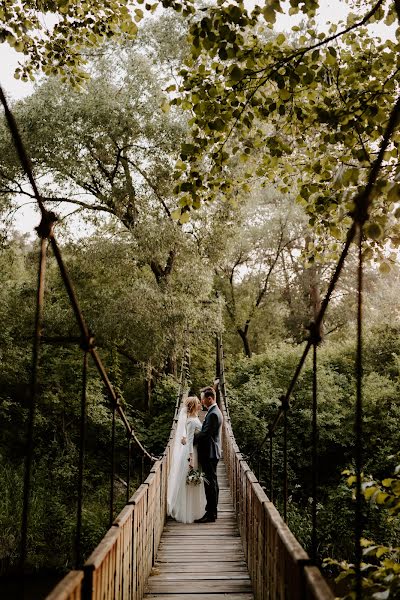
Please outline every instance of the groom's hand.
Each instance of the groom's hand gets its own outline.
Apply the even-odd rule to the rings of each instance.
[[[184,435],[181,439],[181,444],[186,445],[186,443],[187,441],[185,436]]]

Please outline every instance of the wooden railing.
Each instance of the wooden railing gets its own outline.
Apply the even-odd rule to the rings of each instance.
[[[152,568],[164,526],[166,514],[167,482],[177,419],[175,418],[167,447],[161,459],[155,463],[145,482],[141,485],[115,520],[103,539],[85,563],[82,570],[71,571],[59,584],[45,600],[142,600],[146,582]],[[222,403],[224,416],[223,433],[223,453],[240,533],[256,600],[333,600],[334,596],[320,572],[311,562],[307,554],[284,522],[274,505],[270,502],[242,455],[235,441],[227,411]]]
[[[103,539],[86,561],[82,570],[70,571],[45,600],[142,600],[146,582],[153,565],[166,519],[167,483],[177,419],[175,417],[168,444],[161,459],[155,463],[144,483],[140,486],[115,520]]]
[[[268,498],[248,465],[245,461],[235,441],[229,417],[223,402],[220,404],[224,415],[223,432],[223,453],[242,542],[256,600],[334,600],[334,595],[317,567],[311,565],[310,558],[285,523],[276,508]]]

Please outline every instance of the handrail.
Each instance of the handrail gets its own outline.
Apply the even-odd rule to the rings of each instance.
[[[153,565],[165,522],[167,510],[167,486],[177,421],[177,412],[185,392],[184,357],[182,361],[182,368],[173,421],[168,442],[162,455],[154,464],[147,478],[136,491],[116,518],[102,540],[86,561],[82,569],[68,573],[45,600],[94,600],[98,598],[105,600],[142,600],[147,579]]]
[[[54,225],[57,220],[56,215],[46,209],[36,183],[31,162],[13,114],[10,109],[1,85],[0,87],[0,101],[4,107],[5,115],[21,165],[32,187],[41,215],[41,222],[36,229],[40,240],[40,253],[33,342],[28,425],[25,457],[20,552],[20,571],[24,573],[28,549],[28,533],[34,442],[33,437],[36,413],[36,404],[38,393],[38,374],[40,347],[42,343],[47,247],[51,245],[81,336],[78,342],[83,354],[80,436],[76,541],[76,564],[79,565],[81,560],[81,541],[82,505],[85,446],[86,416],[87,405],[86,398],[88,355],[90,354],[111,400],[112,421],[110,512],[110,520],[112,520],[114,504],[114,462],[115,440],[115,415],[118,414],[126,430],[130,457],[131,442],[134,441],[141,451],[143,456],[154,462],[158,459],[147,451],[136,435],[133,425],[129,421],[120,403],[118,395],[96,350],[94,337],[87,323],[80,306],[78,298],[54,235]]]
[[[313,566],[309,557],[288,527],[273,504],[269,499],[240,452],[233,433],[230,418],[227,412],[223,395],[220,397],[221,407],[224,418],[222,436],[223,454],[234,506],[247,564],[252,583],[255,600],[264,600],[265,598],[299,600],[334,600],[334,595],[317,567]]]

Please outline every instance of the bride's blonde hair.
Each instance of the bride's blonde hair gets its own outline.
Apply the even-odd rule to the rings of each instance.
[[[199,398],[196,396],[190,396],[185,399],[185,405],[187,409],[187,413],[190,417],[191,416],[196,413],[197,408],[200,403]]]

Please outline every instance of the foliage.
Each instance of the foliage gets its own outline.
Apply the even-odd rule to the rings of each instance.
[[[355,348],[353,342],[341,340],[324,342],[318,352],[318,550],[320,558],[333,556],[341,560],[351,558],[353,554],[353,506],[345,487],[340,482],[340,471],[352,463],[354,443],[355,372],[354,367]],[[237,442],[264,486],[271,493],[269,475],[269,440],[260,447],[267,434],[267,426],[273,419],[280,404],[279,399],[286,391],[301,352],[297,346],[281,343],[271,347],[262,354],[231,363],[229,371],[229,388],[230,412]],[[365,345],[367,349],[364,365],[364,426],[363,450],[365,470],[380,478],[392,466],[387,457],[395,451],[400,443],[398,421],[400,413],[397,358],[400,354],[398,327],[389,330],[381,326],[368,332]],[[307,362],[292,397],[288,420],[289,526],[307,549],[310,542],[310,524],[307,519],[312,495],[311,466],[311,431],[312,365]],[[399,531],[398,525],[388,526],[382,515],[371,507],[366,507],[367,526],[364,535],[380,540],[384,546],[393,544]],[[281,505],[281,484],[283,475],[282,432],[279,426],[273,441],[274,484],[274,502]],[[384,345],[388,360],[378,360],[377,355]]]
[[[377,600],[384,600],[398,597],[400,590],[400,547],[377,544],[368,539],[362,539],[363,555],[365,559],[361,566],[362,574],[362,586],[365,597]],[[362,479],[362,493],[366,501],[385,514],[389,525],[399,524],[400,506],[400,465],[397,465],[392,477],[386,478],[380,482],[374,481],[371,477]],[[336,581],[345,581],[350,589],[354,586],[355,576],[354,565],[345,561],[329,560],[325,563],[340,568],[341,572]],[[343,472],[347,476],[347,484],[353,487],[353,496],[354,492],[355,474],[347,470]],[[356,597],[351,590],[344,598],[350,600]]]
[[[242,4],[219,3],[211,7],[190,26],[191,54],[180,74],[184,80],[173,103],[191,112],[191,142],[183,146],[176,172],[177,184],[176,191],[181,194],[182,214],[218,197],[239,198],[258,180],[269,186],[274,183],[283,192],[294,191],[307,213],[317,239],[312,251],[316,258],[322,255],[318,238],[331,237],[341,240],[349,224],[354,199],[364,188],[368,174],[398,92],[398,59],[397,44],[400,28],[396,29],[396,40],[388,39],[383,41],[370,33],[368,25],[378,22],[393,24],[397,18],[395,2],[378,1],[359,4],[349,14],[346,23],[332,23],[327,34],[319,30],[315,17],[319,2],[291,2],[290,15],[302,11],[308,19],[304,26],[292,26],[292,36],[274,31],[275,12],[283,12],[282,2],[274,2],[249,10]],[[384,238],[396,247],[400,239],[396,208],[399,190],[397,181],[399,134],[397,130],[388,146],[375,188],[370,224],[366,229],[372,249]]]
[[[33,472],[29,526],[29,567],[33,570],[48,568],[60,571],[73,566],[73,542],[75,537],[80,418],[81,376],[81,350],[73,345],[43,344],[40,352],[39,392],[34,434]],[[130,312],[127,308],[128,292],[136,283],[126,276],[132,261],[126,255],[122,246],[116,246],[105,262],[106,246],[91,240],[78,249],[73,245],[65,249],[65,258],[77,283],[78,293],[87,319],[98,333],[99,352],[108,368],[111,380],[123,393],[124,408],[140,439],[153,453],[160,454],[167,441],[175,406],[177,383],[173,377],[160,374],[153,382],[153,413],[149,412],[144,393],[143,381],[148,350],[145,346],[145,336],[130,319]],[[22,476],[26,437],[31,353],[31,338],[35,293],[36,253],[20,239],[12,241],[0,254],[1,271],[7,276],[0,291],[0,315],[4,323],[0,336],[2,367],[0,379],[0,481],[2,496],[0,504],[1,570],[8,573],[17,565],[22,505]],[[86,557],[106,532],[109,516],[108,501],[110,486],[110,448],[112,413],[109,402],[96,370],[89,367],[87,397],[88,405],[83,514],[83,552]],[[45,322],[44,336],[77,336],[78,332],[55,266],[50,259],[47,276]],[[115,464],[117,479],[115,483],[115,512],[124,506],[127,459],[125,430],[117,420]],[[133,449],[132,491],[139,485],[142,465],[140,453]],[[143,341],[143,345],[129,346],[129,332]],[[112,280],[115,286],[115,296],[104,283]],[[115,349],[118,345],[124,353],[115,358]],[[137,351],[135,361],[125,357]],[[162,368],[165,358],[161,354],[158,366]],[[124,311],[118,301],[126,303]]]
[[[77,86],[87,81],[89,75],[85,70],[88,54],[111,37],[116,40],[133,39],[138,31],[138,24],[146,12],[154,13],[160,3],[166,7],[172,7],[186,16],[191,13],[191,2],[171,0],[156,1],[152,3],[141,1],[129,2],[122,0],[110,0],[100,2],[96,0],[88,0],[84,3],[73,0],[44,0],[40,3],[27,0],[20,2],[10,0],[5,2],[0,10],[0,43],[6,42],[17,51],[25,55],[26,60],[15,72],[16,78],[34,80],[36,72],[40,70],[46,75],[61,75],[63,80]]]
[[[136,241],[150,254],[146,246],[147,236],[153,237],[158,226],[161,257],[166,243],[173,246],[177,228],[169,219],[171,203],[170,192],[171,185],[170,172],[176,157],[176,152],[185,134],[185,122],[179,111],[163,111],[167,99],[162,89],[171,74],[162,74],[161,65],[153,66],[153,55],[160,45],[169,52],[167,34],[181,38],[184,30],[181,22],[164,19],[165,32],[160,32],[155,26],[146,28],[136,44],[127,44],[123,47],[107,46],[105,54],[93,59],[90,65],[91,78],[82,94],[56,78],[51,78],[38,87],[32,96],[16,104],[13,109],[35,168],[36,177],[46,176],[46,183],[40,187],[45,203],[54,209],[61,203],[86,215],[114,217],[115,221],[131,232],[137,227]],[[25,179],[13,146],[5,123],[1,126],[0,143],[3,148],[1,166],[1,191],[4,198],[14,198],[17,193],[32,200],[32,196],[24,184]],[[163,260],[153,252],[149,260],[162,265]]]

